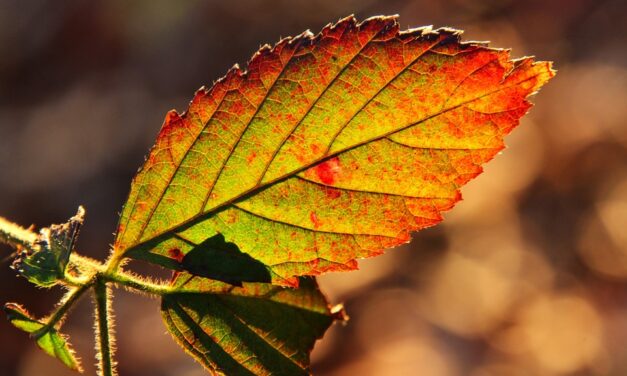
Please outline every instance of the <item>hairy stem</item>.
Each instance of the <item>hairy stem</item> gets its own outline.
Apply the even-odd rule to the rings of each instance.
[[[107,285],[111,283],[123,286],[152,295],[158,296],[176,292],[183,292],[172,288],[166,283],[154,283],[132,273],[126,272],[119,268],[121,259],[112,257],[104,264],[96,260],[72,252],[63,277],[58,283],[68,288],[68,292],[56,309],[48,318],[45,325],[33,335],[36,339],[60,323],[72,307],[86,291],[93,287],[96,305],[96,340],[99,376],[117,376],[116,365],[113,358],[115,349],[113,317],[111,311],[111,288]],[[0,216],[0,243],[5,243],[18,250],[25,248],[33,252],[40,251],[37,243],[38,235],[30,229],[26,229],[5,219]]]
[[[70,255],[70,259],[64,279],[60,281],[61,284],[79,289],[86,289],[93,285],[96,278],[106,281],[111,282],[153,295],[163,295],[173,291],[166,283],[155,283],[147,281],[142,278],[131,273],[125,272],[117,268],[120,262],[112,257],[106,265],[98,261],[78,254],[74,252]],[[34,250],[37,234],[31,231],[0,217],[0,242],[5,243],[15,248],[23,247]],[[65,310],[69,309],[74,300],[66,302],[68,306]]]
[[[35,241],[37,240],[37,234],[16,224],[9,221],[2,217],[0,217],[0,242],[5,243],[15,248],[23,247],[29,249],[33,249]]]
[[[112,254],[108,260],[106,269],[107,273],[111,273],[112,274],[119,270],[120,268],[120,264],[122,263],[122,259],[121,254],[116,255]]]
[[[106,280],[125,287],[152,295],[160,296],[172,292],[172,288],[168,284],[150,282],[141,277],[128,272],[118,271],[114,273],[103,273],[100,277]]]
[[[67,313],[80,298],[91,286],[90,284],[85,284],[70,290],[59,304],[56,310],[50,315],[46,321],[46,324],[34,333],[33,332],[32,337],[36,339],[47,332],[54,327],[64,318]]]
[[[115,376],[117,373],[113,359],[114,351],[114,341],[113,318],[110,311],[111,297],[110,290],[104,280],[98,278],[95,282],[94,288],[96,304],[96,313],[97,321],[96,325],[97,333],[98,367],[100,376]]]

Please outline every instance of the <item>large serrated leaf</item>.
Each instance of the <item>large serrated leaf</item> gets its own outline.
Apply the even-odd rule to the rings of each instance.
[[[554,75],[548,62],[533,62],[532,58],[510,60],[509,52],[473,42],[461,43],[459,30],[421,28],[400,32],[395,17],[375,17],[358,24],[352,16],[324,28],[316,37],[308,33],[282,40],[272,48],[265,46],[253,56],[245,72],[236,67],[211,88],[198,91],[185,114],[170,112],[142,169],[135,178],[121,216],[114,247],[115,256],[142,259],[175,269],[183,269],[182,257],[219,233],[266,269],[274,284],[296,285],[298,276],[356,268],[356,258],[370,257],[410,239],[410,233],[441,222],[441,214],[460,200],[459,188],[483,171],[481,166],[504,148],[503,139],[532,105],[526,99]]]
[[[173,285],[178,291],[164,296],[162,300],[162,317],[170,333],[182,347],[212,373],[230,375],[309,375],[309,354],[316,340],[321,337],[334,320],[343,318],[343,311],[330,309],[324,297],[319,290],[314,279],[302,279],[299,287],[294,289],[259,283],[245,283],[240,287],[183,273],[174,278]]]

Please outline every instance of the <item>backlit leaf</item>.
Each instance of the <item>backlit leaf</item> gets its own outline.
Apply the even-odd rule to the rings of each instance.
[[[42,332],[38,332],[44,327],[44,323],[32,318],[28,312],[24,308],[17,304],[13,303],[7,303],[4,307],[5,312],[9,321],[16,327],[34,336],[39,347],[48,354],[58,359],[70,369],[82,372],[82,369],[79,360],[75,357],[74,352],[70,347],[65,336],[61,335],[56,329],[51,328]]]
[[[265,46],[253,56],[245,72],[235,67],[209,89],[199,89],[185,114],[170,111],[142,169],[135,178],[121,216],[114,247],[116,256],[147,260],[173,269],[183,269],[184,256],[218,234],[268,271],[272,284],[297,285],[297,276],[318,274],[326,271],[355,269],[357,258],[370,257],[410,239],[410,232],[440,223],[443,213],[460,200],[459,188],[480,173],[484,164],[504,148],[503,137],[509,133],[532,105],[526,99],[554,75],[549,62],[534,62],[532,58],[510,60],[509,51],[474,42],[461,43],[459,30],[421,28],[400,32],[395,17],[375,17],[358,24],[352,16],[324,28],[317,36],[307,33],[282,40],[272,48]]]
[[[162,298],[162,317],[170,333],[183,348],[206,368],[216,374],[235,375],[309,375],[309,354],[316,340],[321,337],[334,320],[344,318],[342,309],[330,309],[313,278],[302,278],[299,287],[295,289],[260,283],[244,283],[241,288],[224,283],[182,273],[172,283],[179,290]]]
[[[69,261],[70,255],[74,248],[75,243],[84,220],[85,211],[83,207],[79,207],[77,214],[71,218],[66,223],[60,224],[54,224],[49,227],[41,229],[35,242],[33,249],[23,249],[17,256],[12,266],[15,270],[32,283],[42,287],[50,287],[58,283],[59,280],[63,279],[66,267]]]

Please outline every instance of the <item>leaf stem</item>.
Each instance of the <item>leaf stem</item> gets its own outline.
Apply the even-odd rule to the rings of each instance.
[[[154,283],[134,274],[120,270],[119,266],[121,259],[112,257],[104,264],[96,260],[72,252],[63,277],[58,282],[69,290],[56,309],[48,318],[45,325],[32,335],[37,339],[62,321],[68,312],[84,293],[93,287],[96,306],[96,326],[99,376],[117,376],[116,365],[113,359],[115,349],[114,340],[114,323],[111,311],[111,289],[108,284],[113,283],[152,295],[161,296],[175,291],[166,283]],[[36,253],[40,249],[37,243],[38,235],[30,229],[26,229],[1,217],[0,218],[0,243],[5,243],[18,250],[24,248]]]
[[[155,283],[147,281],[139,276],[118,269],[119,261],[115,258],[111,258],[107,264],[103,264],[98,261],[78,254],[74,251],[70,257],[70,261],[63,279],[60,283],[77,289],[73,291],[82,293],[94,284],[96,278],[121,285],[153,295],[162,295],[173,291],[166,283]],[[0,243],[5,243],[15,248],[23,247],[32,250],[36,250],[36,246],[37,234],[5,219],[6,218],[0,217]],[[63,305],[63,309],[67,311],[74,302],[74,299],[69,299]]]
[[[156,283],[146,280],[141,277],[128,272],[117,271],[113,273],[108,273],[106,272],[101,275],[101,278],[107,281],[111,282],[152,295],[160,296],[172,292],[173,290],[169,285],[162,283]]]
[[[123,259],[122,254],[118,254],[112,253],[106,264],[106,272],[112,274],[119,270],[120,269],[120,265]]]
[[[117,373],[113,359],[114,349],[114,343],[113,318],[110,311],[111,297],[111,293],[109,288],[104,280],[97,278],[94,285],[95,298],[96,302],[96,315],[97,341],[99,376],[116,376]]]
[[[34,244],[37,239],[37,234],[16,224],[9,221],[2,217],[0,217],[0,243],[4,243],[16,248],[24,247],[23,248],[31,249],[35,248]]]
[[[76,299],[86,290],[95,284],[97,279],[106,282],[110,282],[152,295],[163,295],[174,291],[167,283],[157,283],[145,280],[141,277],[119,269],[118,267],[121,260],[114,257],[110,258],[106,264],[73,252],[70,256],[70,260],[63,279],[59,283],[74,288],[73,292],[79,293]],[[37,234],[5,219],[0,216],[0,242],[8,244],[15,248],[23,247],[36,251]],[[75,301],[73,293],[60,307],[63,311],[58,314],[62,316],[71,306]]]
[[[32,334],[33,338],[37,339],[53,328],[64,318],[67,313],[73,306],[91,286],[91,284],[86,284],[75,288],[67,293],[59,304],[56,310],[48,317],[44,326]]]

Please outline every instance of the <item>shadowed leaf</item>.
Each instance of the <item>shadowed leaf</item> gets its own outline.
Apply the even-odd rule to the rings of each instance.
[[[188,253],[185,254],[181,262],[181,268],[195,275],[217,280],[241,286],[241,282],[271,282],[270,274],[264,265],[247,254],[241,252],[235,244],[226,242],[222,234],[217,234],[191,249]]]
[[[27,278],[30,282],[42,287],[50,287],[56,284],[62,279],[72,251],[74,250],[74,246],[84,219],[85,212],[83,207],[79,207],[77,214],[68,220],[68,222],[61,224],[54,224],[49,227],[41,229],[36,242],[36,250],[23,249],[18,255],[14,261],[12,267],[18,271],[23,277]]]
[[[308,33],[283,40],[273,47],[265,46],[251,58],[246,72],[236,67],[209,89],[199,89],[185,114],[170,112],[144,165],[132,183],[130,194],[122,212],[114,246],[116,256],[147,260],[171,268],[180,268],[179,255],[168,253],[174,248],[184,255],[218,233],[266,268],[274,284],[297,285],[297,276],[357,268],[355,259],[379,255],[384,249],[409,241],[411,232],[440,223],[443,213],[461,199],[459,188],[483,171],[481,166],[504,148],[503,140],[532,105],[526,99],[554,75],[548,62],[535,62],[529,57],[510,61],[509,52],[474,42],[461,43],[459,30],[421,28],[400,32],[395,17],[375,17],[358,24],[352,16],[324,28],[316,37]]]
[[[162,317],[168,329],[178,343],[191,355],[211,372],[228,375],[309,375],[309,354],[316,340],[321,337],[335,319],[345,319],[341,310],[331,310],[313,278],[302,279],[299,287],[294,289],[259,283],[246,283],[239,287],[183,273],[177,276],[173,283],[179,291],[162,297]]]

